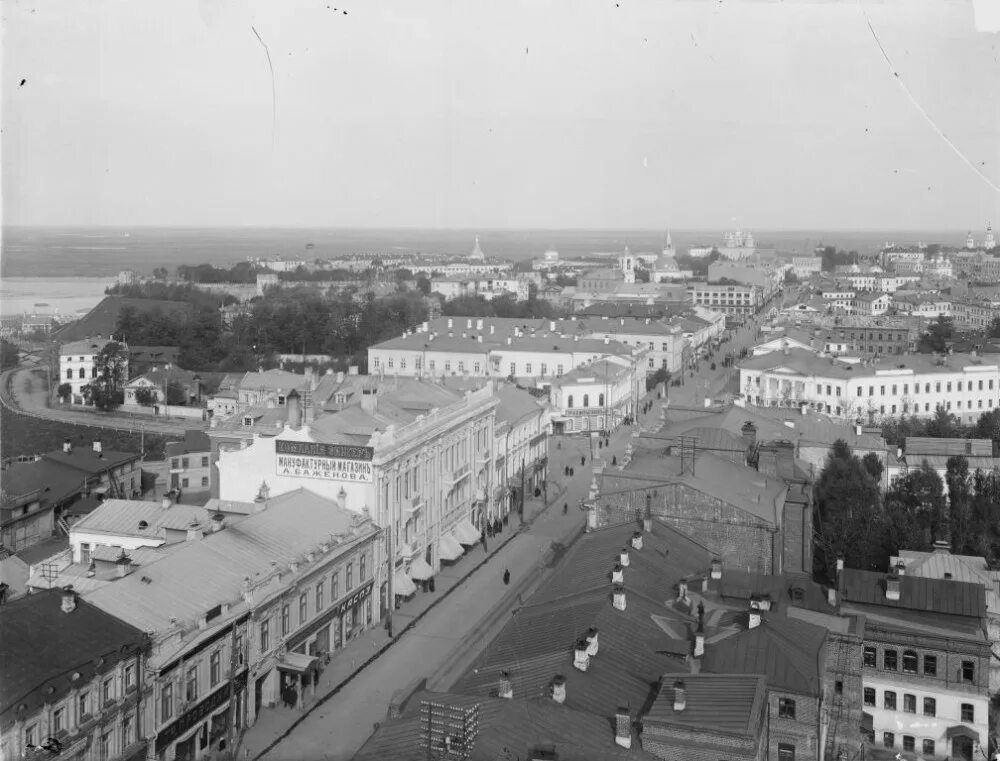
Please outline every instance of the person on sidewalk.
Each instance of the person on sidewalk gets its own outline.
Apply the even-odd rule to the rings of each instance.
[[[484,552],[488,552],[486,533],[484,529],[481,534],[481,541],[484,551]]]
[[[563,512],[564,515],[568,514],[568,503],[564,503]]]
[[[509,585],[510,578],[510,574],[509,569],[505,569],[503,576],[503,581],[505,585]]]
[[[585,466],[586,464],[586,458],[587,457],[583,456],[581,458],[581,466]]]

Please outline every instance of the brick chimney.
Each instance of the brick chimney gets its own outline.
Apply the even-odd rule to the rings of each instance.
[[[685,710],[686,704],[686,687],[683,680],[678,680],[673,684],[674,694],[674,702],[673,706],[674,710],[679,712]]]
[[[211,518],[211,531],[214,533],[222,530],[224,526],[225,517],[220,513],[215,513]]]
[[[714,558],[711,563],[711,568],[710,575],[712,579],[717,580],[722,578],[722,562],[720,558]]]
[[[100,439],[94,439],[92,442],[92,449],[95,455],[101,455],[103,450],[102,443]]]
[[[626,597],[624,585],[616,585],[613,592],[613,606],[620,611],[626,610]]]
[[[63,452],[67,454],[72,454],[72,443],[70,439],[66,438],[63,443]]]
[[[498,691],[498,697],[502,698],[511,699],[513,698],[513,687],[507,671],[502,671],[501,673]]]
[[[749,609],[748,622],[748,629],[754,629],[759,627],[762,621],[760,608],[755,606],[754,602],[751,602]]]
[[[556,674],[552,681],[551,690],[552,699],[556,702],[562,704],[566,701],[566,680],[564,676],[560,674]]]
[[[900,598],[900,577],[893,573],[892,573],[887,576],[886,583],[886,590],[885,595],[887,600],[894,601],[898,601]]]
[[[587,654],[589,657],[593,657],[597,655],[599,650],[598,631],[597,627],[590,627],[585,637],[587,644]]]
[[[586,671],[589,667],[589,656],[588,652],[589,644],[586,639],[580,639],[576,644],[574,652],[574,667],[581,671]]]
[[[203,531],[200,523],[195,519],[187,526],[187,541],[197,541],[203,537]]]
[[[629,551],[627,546],[621,550],[619,562],[621,566],[626,567],[630,565]]]
[[[615,725],[616,729],[615,742],[617,745],[626,749],[630,749],[632,742],[632,729],[630,713],[628,706],[621,706],[616,710]]]
[[[72,585],[68,585],[63,587],[61,595],[61,609],[63,613],[71,613],[75,610],[76,604],[76,595]]]
[[[633,533],[631,542],[632,548],[636,550],[642,550],[643,542],[643,536],[641,531],[637,531]]]
[[[756,439],[757,429],[754,423],[748,420],[741,428],[741,434],[747,449],[750,448],[756,444]]]
[[[613,569],[612,574],[612,584],[624,584],[624,578],[623,569],[621,565],[616,563]]]

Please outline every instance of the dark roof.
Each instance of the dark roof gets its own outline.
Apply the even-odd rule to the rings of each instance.
[[[207,433],[201,430],[185,430],[184,441],[178,442],[168,442],[166,445],[166,456],[169,457],[192,453],[209,452],[211,449],[211,440]]]
[[[643,718],[644,725],[702,728],[734,734],[755,737],[760,733],[763,714],[762,707],[766,697],[766,679],[760,675],[728,674],[713,674],[699,673],[665,677],[659,693],[649,711]],[[685,706],[681,711],[674,710],[675,682],[679,679],[684,682]]]
[[[479,706],[478,732],[469,761],[494,761],[506,758],[528,760],[539,747],[547,746],[556,751],[559,761],[623,761],[630,759],[652,761],[657,757],[642,750],[638,741],[634,739],[630,751],[615,745],[614,714],[597,716],[562,705],[548,698],[531,700],[477,697],[462,694],[420,691],[408,698],[401,718],[384,721],[354,757],[354,761],[426,761],[427,747],[421,743],[421,705],[424,701],[466,709]]]
[[[714,642],[707,643],[702,665],[703,671],[715,673],[764,674],[767,678],[768,687],[776,690],[818,696],[822,689],[822,677],[821,658],[827,633],[825,629],[772,611],[763,611],[760,625]]]
[[[60,342],[76,341],[96,336],[108,336],[116,331],[119,316],[124,307],[131,307],[142,313],[157,311],[175,318],[185,319],[193,312],[193,306],[186,302],[112,296],[106,296],[101,302],[80,319],[67,325],[56,332],[53,336]]]
[[[965,617],[982,618],[986,615],[985,588],[979,584],[907,575],[900,577],[900,600],[886,600],[887,574],[855,569],[845,569],[840,573],[839,586],[840,597],[844,601],[898,609]]]
[[[74,446],[71,452],[67,453],[62,450],[57,450],[47,453],[43,456],[45,460],[72,467],[79,471],[92,475],[100,474],[129,462],[140,459],[141,454],[103,449],[100,455],[94,452],[92,446]]]
[[[0,714],[6,724],[19,704],[26,704],[25,715],[29,715],[45,702],[57,699],[71,691],[73,672],[79,672],[83,681],[90,680],[94,674],[108,672],[123,655],[123,648],[133,648],[144,645],[145,635],[139,630],[77,597],[76,608],[70,614],[61,611],[62,590],[44,590],[14,600],[0,607],[0,692]],[[56,688],[52,694],[46,694],[49,686]]]
[[[73,498],[83,490],[83,475],[74,467],[46,459],[31,462],[11,464],[3,473],[4,506],[15,505],[21,500],[32,501],[37,498],[43,508],[49,508]]]

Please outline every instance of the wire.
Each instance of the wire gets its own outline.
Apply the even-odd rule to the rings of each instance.
[[[252,24],[251,27],[252,30],[265,52],[270,72],[271,80],[272,102],[272,148],[273,150],[276,128],[276,94],[273,65],[268,47]]]

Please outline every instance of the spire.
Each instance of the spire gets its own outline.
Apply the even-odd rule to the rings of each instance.
[[[668,229],[666,236],[666,243],[665,247],[668,249],[672,249],[672,239],[670,231]]]
[[[475,259],[484,259],[485,256],[483,252],[480,247],[479,238],[476,234],[474,248],[470,255],[470,258]]]

